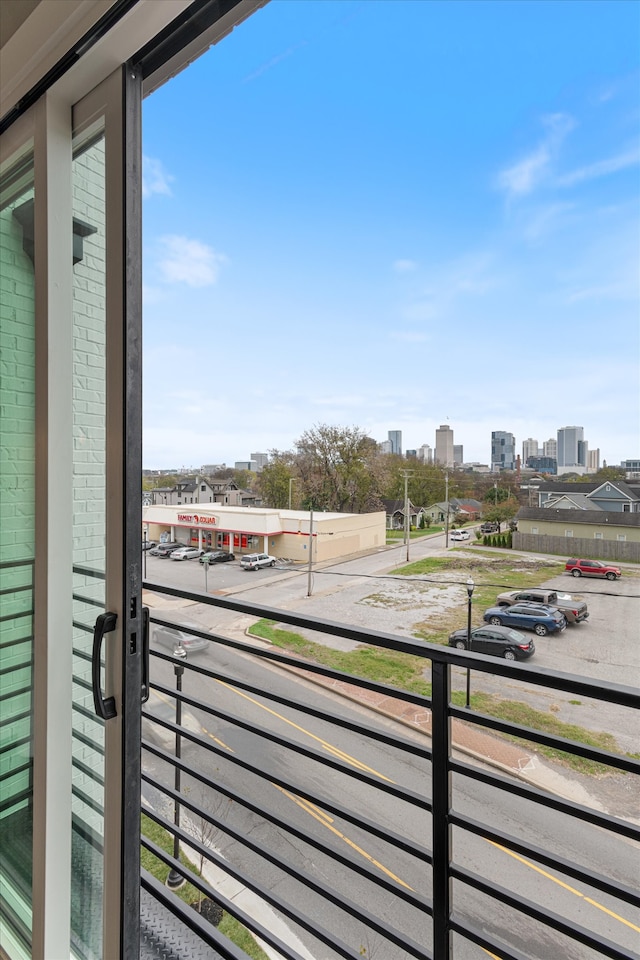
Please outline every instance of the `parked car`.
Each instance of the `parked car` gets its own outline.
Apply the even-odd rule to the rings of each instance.
[[[188,633],[189,626],[195,630],[202,630],[202,625],[195,623],[183,623],[175,626],[151,625],[151,640],[168,649],[171,654],[181,646],[189,655],[209,648],[209,643],[207,639]]]
[[[143,540],[142,543],[142,550],[145,551],[155,548],[157,542],[148,540]]]
[[[567,560],[565,567],[566,571],[568,571],[575,577],[585,576],[604,577],[609,580],[619,579],[621,576],[621,571],[619,567],[603,563],[597,560],[581,559],[572,558]]]
[[[451,540],[460,541],[470,540],[470,534],[468,530],[452,530],[449,535]]]
[[[176,743],[176,736],[174,731],[154,722],[151,718],[142,717],[142,736],[169,752],[174,752]],[[172,723],[176,723],[176,700],[152,689],[144,709],[157,718]],[[201,736],[204,732],[202,726],[190,710],[183,705],[181,711],[181,727]],[[185,738],[181,743],[181,747],[190,742]]]
[[[501,607],[508,607],[523,601],[550,605],[561,611],[564,615],[568,623],[577,623],[586,621],[589,616],[586,602],[582,600],[577,600],[570,595],[540,588],[528,588],[524,590],[504,592],[497,596],[497,605]]]
[[[521,602],[509,607],[493,607],[484,612],[484,621],[492,625],[502,625],[515,628],[532,630],[539,636],[544,636],[549,633],[562,632],[566,627],[566,617],[553,606],[547,605]]]
[[[174,541],[169,542],[162,542],[157,544],[157,546],[150,550],[150,555],[160,557],[166,557],[174,550],[184,546],[184,544]]]
[[[240,561],[241,567],[246,570],[255,570],[264,567],[273,567],[276,561],[276,558],[265,553],[244,554]]]
[[[508,660],[528,659],[535,651],[535,643],[516,630],[501,626],[488,626],[471,629],[471,644],[469,648],[467,630],[462,629],[454,631],[449,638],[448,645],[462,650],[469,649],[473,652],[502,657]]]
[[[206,560],[210,563],[226,562],[235,560],[235,555],[226,551],[218,550],[211,551],[206,551],[200,558],[199,562],[203,564]]]
[[[500,531],[499,530],[499,525],[495,522],[483,522],[480,527],[480,532],[483,534],[488,534]]]
[[[203,550],[193,546],[183,546],[170,552],[170,559],[175,560],[180,560],[197,559],[203,554]]]

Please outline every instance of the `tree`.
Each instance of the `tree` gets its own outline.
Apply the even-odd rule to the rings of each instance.
[[[357,427],[338,427],[321,424],[305,432],[296,443],[296,465],[301,481],[305,508],[339,512],[360,512],[376,508],[378,502],[378,492],[376,462],[379,457],[376,443]]]
[[[521,506],[514,497],[508,497],[507,499],[499,500],[497,504],[492,505],[483,510],[483,520],[497,523],[499,532],[502,523],[513,518]]]
[[[505,501],[511,496],[509,489],[502,487],[491,487],[486,493],[484,497],[484,501],[495,505]]]
[[[264,505],[275,509],[288,507],[290,490],[292,506],[298,505],[302,491],[298,490],[299,482],[289,482],[299,480],[294,461],[294,455],[290,452],[281,453],[273,449],[269,454],[269,463],[264,466],[256,481]]]

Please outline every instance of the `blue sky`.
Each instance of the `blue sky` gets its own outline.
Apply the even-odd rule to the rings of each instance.
[[[517,441],[555,437],[558,426],[582,424],[588,442],[609,464],[640,455],[639,395],[640,205],[640,5],[635,2],[485,0],[273,0],[145,102],[143,110],[144,190],[144,466],[165,468],[247,460],[252,452],[291,448],[303,431],[319,423],[359,427],[380,441],[400,428],[405,449],[434,443],[436,426],[448,421],[467,461],[489,462],[491,430],[511,430]]]

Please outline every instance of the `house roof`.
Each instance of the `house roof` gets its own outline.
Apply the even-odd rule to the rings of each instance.
[[[383,504],[386,514],[389,515],[396,513],[400,513],[404,514],[405,503],[404,499],[382,499],[381,502]],[[410,513],[418,510],[410,499],[408,503]]]
[[[564,493],[556,496],[549,497],[545,502],[544,509],[549,509],[558,505],[563,501],[573,504],[575,509],[584,510],[597,510],[604,513],[603,508],[599,506],[591,500],[587,494],[581,493]]]
[[[610,526],[633,527],[640,527],[640,512],[604,511],[600,509],[577,510],[548,507],[521,507],[516,516],[516,520],[525,519],[558,522],[569,522],[593,524],[599,526],[606,524]]]

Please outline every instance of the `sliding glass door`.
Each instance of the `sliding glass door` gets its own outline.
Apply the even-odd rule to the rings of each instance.
[[[3,136],[0,146],[0,213],[2,378],[0,384],[3,429],[0,474],[0,880],[0,942],[9,957],[75,957],[93,960],[138,955],[139,720],[145,638],[142,633],[140,523],[141,428],[139,190],[126,187],[139,181],[139,85],[131,72],[122,67],[78,103],[49,92]]]

